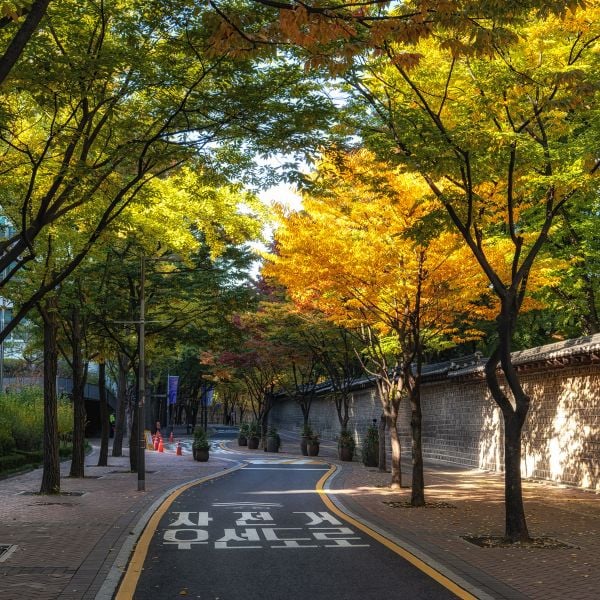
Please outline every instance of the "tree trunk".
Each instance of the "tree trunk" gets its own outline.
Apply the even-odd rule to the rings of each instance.
[[[423,458],[422,455],[422,412],[420,398],[420,389],[418,388],[411,390],[410,398],[411,408],[411,439],[412,461],[412,476],[411,505],[417,507],[425,506]]]
[[[0,60],[0,84],[4,81],[21,55],[28,42],[38,27],[41,20],[45,14],[50,0],[36,0],[31,5],[24,20],[20,18],[17,32],[7,48]]]
[[[388,416],[388,424],[390,435],[392,453],[391,476],[391,489],[401,489],[401,444],[399,435],[397,429],[398,410],[393,407]]]
[[[385,413],[386,412],[382,412],[380,417],[379,428],[379,444],[378,467],[379,472],[387,472],[387,461],[386,438],[386,429],[387,419]]]
[[[125,423],[127,399],[127,372],[128,358],[121,353],[118,358],[117,394],[117,405],[115,423],[115,427],[112,451],[112,457],[122,457],[122,452],[123,439],[125,428]]]
[[[84,394],[85,382],[85,368],[83,363],[82,352],[81,322],[79,309],[75,308],[72,312],[72,368],[73,386],[72,390],[73,410],[73,449],[70,473],[70,477],[83,478],[85,475],[85,431],[86,415]]]
[[[305,431],[308,426],[309,418],[309,410],[302,402],[298,402],[301,408],[303,417],[303,427]]]
[[[40,494],[60,494],[60,472],[57,397],[56,383],[58,358],[57,335],[58,329],[57,310],[57,302],[55,297],[49,296],[45,301],[44,307],[39,309],[43,319],[44,327],[44,426],[43,453],[43,471]]]
[[[513,542],[530,540],[523,503],[521,474],[521,435],[529,407],[529,399],[520,385],[518,374],[512,362],[510,352],[513,325],[517,314],[507,309],[508,302],[504,302],[502,313],[498,319],[497,331],[499,335],[499,345],[487,361],[485,368],[486,380],[492,396],[502,411],[504,423],[505,503],[505,538]],[[514,399],[514,406],[500,386],[497,374],[497,367],[499,363]]]
[[[99,364],[99,377],[98,381],[99,391],[99,399],[101,430],[101,437],[100,452],[97,466],[108,466],[108,452],[110,428],[108,402],[107,404],[106,383],[106,365],[103,359]]]
[[[504,421],[505,433],[504,437],[505,465],[505,537],[512,542],[528,541],[530,538],[527,526],[522,495],[521,460],[521,434],[524,421],[518,414],[514,413],[504,415]]]

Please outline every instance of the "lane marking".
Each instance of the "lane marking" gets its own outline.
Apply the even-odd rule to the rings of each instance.
[[[297,468],[275,467],[253,467],[247,466],[243,468],[245,470],[280,471],[296,472],[297,471],[327,471],[327,468]]]
[[[183,492],[195,486],[205,482],[228,474],[243,468],[244,464],[241,464],[188,483],[183,485],[172,492],[157,509],[153,514],[146,525],[137,543],[132,556],[127,566],[114,600],[131,600],[135,592],[143,567],[148,552],[149,546],[161,520],[176,498]]]
[[[261,458],[259,459],[245,459],[245,462],[252,464],[289,464],[293,465],[314,464],[327,465],[321,460],[303,459],[275,458]]]
[[[329,498],[328,493],[335,495],[335,490],[330,488],[325,489],[325,484],[339,468],[333,465],[316,484],[316,489],[321,499],[328,509],[349,523],[403,558],[424,573],[453,593],[462,600],[477,600],[490,597],[486,594],[480,594],[476,596],[470,593],[466,589],[414,554],[352,516],[340,508]]]

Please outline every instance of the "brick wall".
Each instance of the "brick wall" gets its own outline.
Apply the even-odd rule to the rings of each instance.
[[[531,407],[523,435],[523,476],[550,480],[600,490],[600,364],[589,364],[521,373],[522,383],[532,400]],[[425,458],[449,462],[460,465],[500,471],[503,465],[502,418],[500,410],[491,398],[484,381],[479,377],[448,377],[442,381],[423,384],[422,394],[423,418],[423,448]],[[350,426],[359,447],[364,432],[374,417],[379,419],[381,411],[375,387],[354,391],[350,412]],[[310,415],[311,426],[325,439],[335,440],[339,426],[333,402],[324,396],[314,401]],[[293,401],[284,400],[277,403],[271,414],[271,421],[281,429],[298,430],[302,424],[302,413]],[[403,453],[410,452],[410,410],[407,402],[403,402],[399,422]]]

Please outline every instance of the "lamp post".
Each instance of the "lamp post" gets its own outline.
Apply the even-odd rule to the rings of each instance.
[[[139,337],[138,341],[139,347],[138,392],[138,406],[137,410],[138,432],[138,463],[137,467],[138,475],[138,491],[145,491],[145,451],[146,447],[145,434],[145,258],[143,253],[140,259],[140,286],[139,309],[139,328],[138,333]]]

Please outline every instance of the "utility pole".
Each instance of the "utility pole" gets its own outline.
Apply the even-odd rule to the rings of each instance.
[[[139,307],[139,360],[138,383],[138,410],[137,414],[139,446],[138,447],[138,463],[137,467],[138,475],[138,491],[145,491],[145,451],[146,447],[145,432],[145,258],[143,253],[140,260],[140,284]]]

